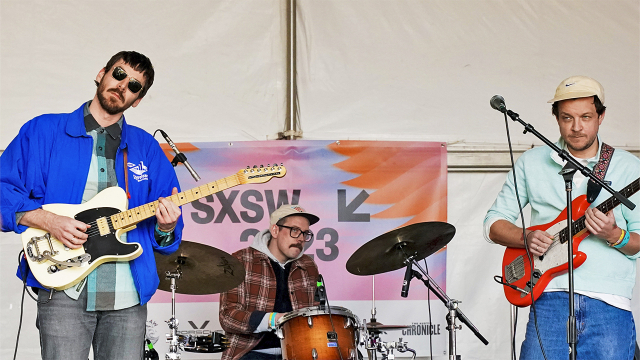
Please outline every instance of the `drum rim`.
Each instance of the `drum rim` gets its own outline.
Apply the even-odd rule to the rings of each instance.
[[[325,306],[325,309],[320,309],[319,305],[316,306],[308,307],[298,309],[287,313],[280,318],[277,322],[278,327],[282,325],[288,321],[299,316],[304,316],[304,317],[320,315],[330,315],[326,308],[331,308],[331,315],[343,316],[347,316],[353,318],[355,323],[355,327],[359,323],[359,319],[353,312],[346,308],[338,306]]]

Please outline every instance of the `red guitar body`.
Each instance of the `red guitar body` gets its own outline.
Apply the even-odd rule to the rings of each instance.
[[[533,297],[537,299],[551,280],[555,277],[568,271],[568,243],[560,241],[559,231],[566,230],[567,212],[566,207],[556,219],[549,223],[530,227],[527,229],[545,231],[554,237],[554,242],[542,257],[533,256],[534,268],[533,287],[531,285],[531,276],[532,272],[525,248],[513,248],[507,247],[503,256],[502,271],[503,281],[508,283],[528,292],[533,288]],[[521,307],[529,306],[532,302],[531,295],[507,286],[503,286],[506,298],[513,305]],[[573,252],[574,256],[573,263],[574,269],[579,267],[586,261],[587,257],[583,252],[578,251],[579,243],[590,234],[583,228],[573,236]],[[586,199],[586,195],[582,195],[572,201],[572,219],[577,222],[584,214],[589,205]]]

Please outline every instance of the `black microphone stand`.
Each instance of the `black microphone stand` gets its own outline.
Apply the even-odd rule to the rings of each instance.
[[[421,271],[412,270],[412,276],[422,281],[427,288],[431,289],[436,296],[441,300],[448,310],[446,318],[447,322],[447,329],[449,333],[449,360],[458,360],[462,358],[456,354],[456,330],[463,328],[456,325],[456,319],[459,319],[470,328],[473,333],[486,345],[488,345],[488,340],[482,336],[477,329],[458,307],[460,301],[451,299],[447,295],[428,274],[415,259],[413,255],[407,255],[401,245],[399,248],[404,255],[407,266],[410,264]]]
[[[566,151],[559,148],[536,130],[533,126],[521,120],[518,114],[510,110],[505,111],[499,110],[509,116],[513,121],[518,122],[524,126],[523,134],[530,132],[552,149],[567,163],[560,172],[565,182],[565,189],[567,193],[567,211],[568,249],[568,270],[569,292],[569,314],[567,322],[567,342],[569,345],[569,354],[571,360],[575,360],[577,356],[576,348],[577,342],[577,327],[574,306],[574,281],[573,274],[574,270],[573,261],[573,239],[572,186],[573,175],[578,171],[599,185],[604,188],[629,209],[633,210],[636,206],[622,195],[614,190],[594,175],[587,167],[582,165],[576,160]]]

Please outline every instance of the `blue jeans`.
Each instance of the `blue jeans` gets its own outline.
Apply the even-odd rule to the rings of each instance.
[[[574,303],[577,328],[577,335],[576,358],[580,360],[632,360],[634,355],[636,331],[632,313],[609,305],[601,301],[581,295],[574,294]],[[566,325],[568,317],[569,296],[568,292],[544,292],[535,303],[539,333],[548,360],[569,359],[569,346],[567,342],[567,336]],[[524,342],[522,344],[520,356],[520,360],[539,360],[543,359],[534,324],[534,313],[531,309]]]
[[[86,311],[86,287],[77,301],[70,298],[63,292],[55,291],[49,301],[50,292],[40,289],[38,295],[38,312],[36,323],[40,333],[41,357],[47,360],[87,360],[92,345],[95,360],[142,360],[147,312],[146,306],[137,305],[126,309],[110,311]]]

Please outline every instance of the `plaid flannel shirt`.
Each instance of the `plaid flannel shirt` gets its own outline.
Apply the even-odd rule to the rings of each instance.
[[[238,359],[255,347],[263,337],[265,333],[253,333],[254,329],[250,329],[249,320],[253,311],[272,312],[275,304],[276,290],[276,278],[269,259],[267,255],[253,248],[246,248],[232,254],[243,263],[246,273],[245,280],[236,288],[221,294],[219,320],[230,342],[230,346],[222,353],[222,360],[234,360]],[[309,256],[305,255],[292,262],[288,282],[289,292],[293,310],[314,306],[314,294],[318,272],[317,266]]]

